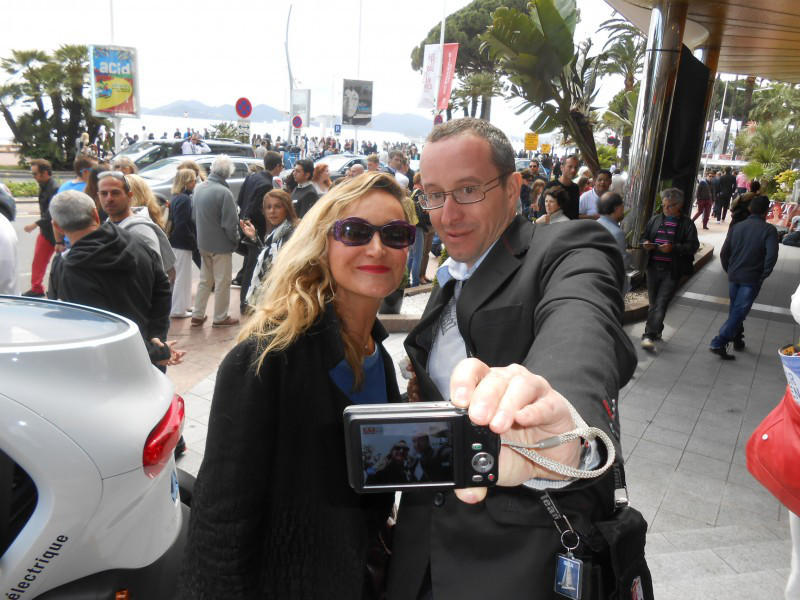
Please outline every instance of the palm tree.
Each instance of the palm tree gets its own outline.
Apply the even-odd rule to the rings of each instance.
[[[766,179],[770,186],[774,178],[790,166],[792,160],[800,151],[800,130],[790,126],[788,119],[774,121],[766,121],[749,127],[741,132],[736,139],[736,145],[743,153],[748,162],[743,170],[747,176],[753,179]]]
[[[46,120],[46,113],[43,100],[44,93],[41,78],[41,68],[49,63],[50,59],[46,52],[39,50],[11,50],[11,59],[5,58],[0,61],[0,65],[11,77],[16,78],[20,85],[21,92],[31,98],[39,111],[39,119],[43,124]]]
[[[454,93],[454,97],[463,110],[465,116],[470,116],[475,117],[477,112],[478,100],[480,99],[481,111],[480,118],[488,121],[489,115],[490,104],[483,99],[490,97],[501,95],[503,92],[503,88],[496,74],[487,72],[469,74]]]
[[[781,83],[775,83],[772,89],[766,90],[758,94],[751,112],[751,118],[757,121],[786,120],[789,126],[797,127],[800,123],[800,91],[793,85]]]

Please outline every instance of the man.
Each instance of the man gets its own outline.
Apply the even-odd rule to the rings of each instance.
[[[0,294],[13,295],[19,295],[18,252],[17,248],[18,244],[18,238],[13,226],[6,216],[0,210]]]
[[[292,199],[295,210],[299,218],[302,218],[318,200],[319,196],[311,182],[313,176],[314,166],[312,161],[308,159],[301,159],[296,161],[294,168],[293,173],[297,186],[292,193]]]
[[[537,179],[547,182],[547,177],[543,175],[540,171],[540,163],[538,159],[535,158],[530,160],[529,167],[531,178],[531,185]]]
[[[143,241],[158,257],[165,272],[172,282],[174,280],[176,257],[165,233],[159,226],[150,219],[146,207],[133,207],[133,192],[124,175],[118,171],[106,171],[98,174],[98,199],[109,220]]]
[[[384,171],[393,175],[403,191],[410,189],[409,188],[409,179],[399,170],[402,168],[404,161],[404,157],[401,151],[397,150],[393,150],[389,155],[388,164]]]
[[[654,340],[661,338],[664,320],[668,306],[682,276],[693,274],[693,258],[699,247],[696,228],[693,222],[681,214],[684,196],[682,190],[671,188],[661,192],[662,204],[662,214],[655,214],[646,225],[640,243],[644,249],[648,251],[648,261],[646,271],[649,307],[645,330],[641,342],[641,347],[647,350],[654,350]]]
[[[549,179],[551,172],[553,169],[553,162],[551,157],[549,154],[545,154],[541,159],[541,165],[544,172],[545,179]]]
[[[735,350],[741,350],[745,348],[743,323],[757,296],[763,283],[773,270],[778,258],[778,236],[776,227],[765,221],[769,208],[769,199],[765,196],[758,196],[749,202],[751,215],[744,221],[730,227],[720,255],[721,264],[728,275],[730,304],[728,318],[721,327],[717,336],[711,341],[710,351],[724,360],[732,360],[736,357],[727,353],[727,346],[731,341]]]
[[[612,179],[612,173],[607,169],[599,169],[595,177],[595,183],[594,188],[587,191],[582,194],[579,201],[579,219],[599,219],[599,215],[597,206],[600,198],[609,190]]]
[[[691,218],[694,222],[698,217],[702,215],[702,226],[704,230],[708,230],[708,223],[712,206],[714,201],[714,194],[713,181],[714,175],[712,171],[707,171],[704,179],[701,179],[698,183],[696,193],[696,200],[697,210],[696,214]]]
[[[229,315],[230,293],[232,265],[232,255],[239,243],[238,220],[236,203],[226,181],[234,173],[234,166],[227,155],[221,154],[214,159],[208,179],[195,187],[192,204],[192,218],[196,225],[198,246],[201,256],[201,269],[200,278],[195,297],[194,309],[191,321],[192,326],[202,326],[207,319],[205,311],[213,286],[214,292],[214,316],[211,327],[225,327],[237,325],[239,320]]]
[[[596,223],[579,222],[541,228],[514,214],[520,185],[512,146],[504,134],[486,121],[465,117],[434,127],[421,156],[424,205],[451,258],[437,271],[438,284],[420,321],[404,342],[417,377],[417,398],[428,401],[450,399],[455,406],[468,407],[470,419],[477,425],[488,425],[503,437],[524,434],[530,443],[574,428],[565,397],[588,423],[616,435],[617,419],[603,408],[629,379],[636,365],[634,349],[621,327],[623,264],[612,238]],[[387,596],[398,600],[476,598],[485,596],[501,600],[552,597],[556,555],[563,550],[558,531],[543,508],[539,488],[559,486],[558,505],[572,520],[576,506],[583,506],[584,518],[600,518],[600,508],[592,498],[613,495],[613,480],[605,477],[571,487],[561,475],[531,467],[532,463],[505,447],[500,458],[499,487],[438,492],[404,492],[394,536]],[[591,470],[579,446],[563,446],[541,451],[557,461]],[[588,376],[575,377],[576,363],[592,371]]]
[[[193,133],[190,138],[183,142],[182,147],[182,154],[186,155],[189,154],[193,155],[200,154],[206,154],[211,153],[210,147],[204,142],[200,138],[199,134]]]
[[[25,226],[24,231],[29,234],[38,228],[39,232],[35,244],[31,272],[31,288],[21,296],[40,298],[45,296],[43,284],[44,277],[51,259],[55,252],[62,252],[65,248],[62,240],[58,243],[54,236],[49,209],[49,204],[58,191],[58,184],[52,177],[52,168],[50,162],[44,159],[33,159],[31,163],[31,173],[39,186],[38,203],[41,217],[35,222]]]
[[[86,156],[77,156],[73,162],[73,168],[76,174],[76,178],[63,183],[58,189],[58,193],[69,190],[84,191],[91,169],[97,162],[94,158]]]
[[[262,159],[265,157],[268,150],[267,145],[266,139],[262,139],[258,147],[256,148],[255,153],[256,158],[260,158]]]
[[[600,198],[597,205],[598,215],[598,222],[606,228],[612,235],[617,243],[623,259],[623,263],[626,273],[630,267],[631,260],[631,256],[627,251],[627,243],[625,235],[619,224],[624,219],[624,200],[620,194],[612,192],[606,192]],[[628,293],[630,286],[627,274],[623,293]]]
[[[415,453],[415,459],[410,469],[412,480],[426,482],[446,482],[452,475],[452,443],[443,444],[434,450],[431,444],[430,437],[427,431],[421,431],[412,436],[412,441]],[[446,432],[438,432],[437,436],[446,436]]]
[[[375,172],[379,170],[379,166],[380,160],[377,154],[374,153],[367,156],[367,170],[371,172]]]
[[[407,178],[408,182],[408,189],[407,187],[409,193],[413,192],[414,187],[414,183],[413,183],[416,172],[410,168],[408,157],[403,154],[401,165],[398,171]]]
[[[715,211],[718,224],[725,221],[730,205],[731,199],[736,188],[736,177],[732,174],[732,170],[730,166],[725,166],[724,173],[719,179],[719,191],[715,207]]]
[[[258,239],[264,239],[267,229],[267,224],[263,209],[263,200],[265,195],[274,188],[273,178],[279,175],[282,169],[282,161],[279,153],[272,151],[266,151],[264,158],[264,170],[248,175],[240,189],[237,200],[240,218],[250,221],[255,228]],[[240,283],[240,309],[243,313],[247,308],[246,299],[253,273],[260,251],[258,246],[245,243],[247,251],[240,274],[236,275]]]
[[[49,294],[52,298],[99,308],[127,317],[136,323],[152,362],[160,366],[179,364],[184,353],[173,349],[174,342],[166,342],[171,304],[171,290],[169,281],[155,253],[142,241],[109,221],[101,225],[94,201],[84,193],[72,190],[58,194],[52,202],[53,227],[62,235],[68,235],[72,247],[54,264]]]
[[[570,219],[579,219],[580,188],[573,180],[577,173],[578,167],[578,159],[574,154],[566,157],[561,166],[561,175],[556,179],[549,182],[545,187],[545,192],[552,187],[559,186],[563,187],[568,193],[570,200],[569,204],[562,208],[563,214]],[[539,215],[545,214],[545,208],[544,204],[546,193],[542,193],[539,202]]]
[[[800,215],[792,217],[788,233],[785,235],[781,241],[782,244],[787,246],[800,247]]]
[[[350,168],[351,174],[351,178],[353,178],[357,177],[365,172],[364,166],[358,163],[356,163]]]

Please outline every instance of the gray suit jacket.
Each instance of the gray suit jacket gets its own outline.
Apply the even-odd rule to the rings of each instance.
[[[606,230],[594,221],[573,221],[543,228],[516,216],[471,278],[465,283],[457,304],[458,326],[469,354],[494,367],[518,363],[544,378],[573,404],[588,424],[606,430],[618,444],[619,418],[605,409],[631,377],[637,363],[635,351],[621,324],[624,307],[621,291],[624,279],[621,254]],[[552,597],[557,552],[562,551],[557,530],[543,508],[537,493],[529,488],[491,488],[486,501],[477,505],[462,504],[451,491],[440,495],[428,492],[403,493],[395,536],[389,579],[389,599],[415,600],[429,563],[434,600],[486,597],[499,599]],[[451,284],[433,293],[422,319],[406,339],[405,346],[418,378],[422,398],[428,402],[442,399],[426,368],[439,315],[453,293]],[[598,479],[575,483],[551,494],[577,529],[613,512],[613,484],[607,475]]]

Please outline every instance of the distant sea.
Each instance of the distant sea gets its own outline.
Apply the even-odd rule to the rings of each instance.
[[[199,119],[163,116],[145,115],[138,119],[123,118],[121,128],[123,134],[138,135],[142,141],[142,127],[145,127],[145,134],[153,133],[158,140],[166,132],[170,139],[178,127],[182,133],[189,127],[202,133],[205,127],[210,131],[212,126],[220,122],[219,120]],[[381,131],[360,127],[357,133],[357,137],[359,144],[364,140],[374,141],[380,145],[383,142],[403,142],[412,141],[407,136],[394,132]],[[250,127],[251,137],[254,133],[262,135],[269,133],[274,141],[279,136],[284,140],[288,135],[289,121],[276,121],[271,123],[261,122],[251,122]],[[309,137],[333,136],[332,128],[324,129],[316,124],[300,130]],[[7,144],[12,142],[13,136],[4,119],[0,118],[0,144]],[[355,130],[349,126],[343,126],[340,141],[357,138]]]

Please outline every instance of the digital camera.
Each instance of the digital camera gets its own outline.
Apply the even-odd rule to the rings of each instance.
[[[429,489],[428,490],[492,486],[498,481],[500,438],[486,426],[472,424],[466,410],[457,408],[449,403],[435,402],[349,406],[344,412],[344,421],[349,483],[358,493]]]

